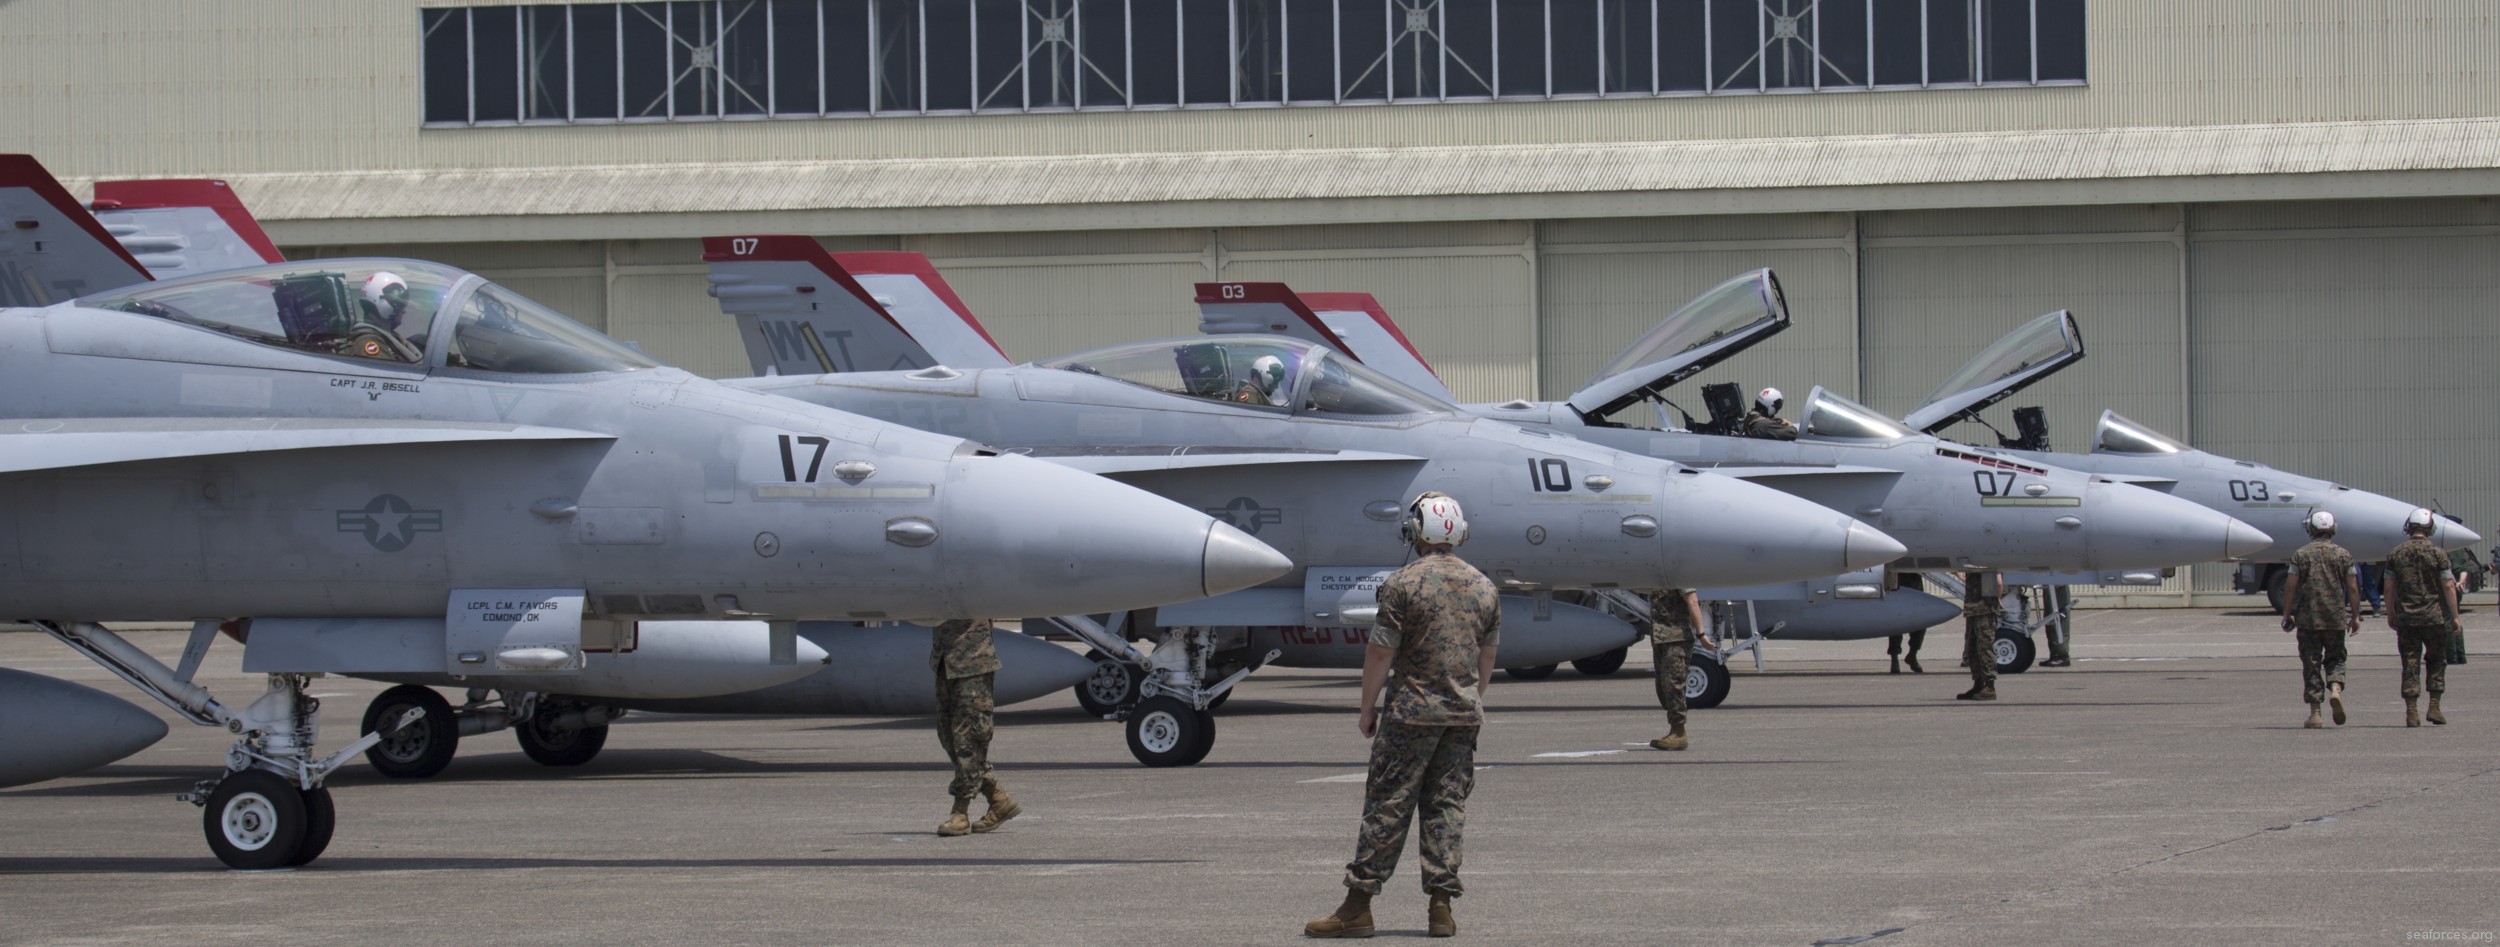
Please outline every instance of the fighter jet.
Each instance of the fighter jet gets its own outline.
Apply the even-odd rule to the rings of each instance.
[[[2256,567],[2271,602],[2279,597],[2284,563],[2308,539],[2302,523],[2313,509],[2334,513],[2338,524],[2336,540],[2362,562],[2382,559],[2405,539],[2401,524],[2416,504],[2323,480],[2200,451],[2113,411],[2101,412],[2088,453],[2052,452],[2043,410],[2033,407],[2013,409],[2016,435],[2008,437],[1981,418],[1982,411],[2084,358],[2086,347],[2073,314],[2060,310],[2037,317],[1997,340],[1951,374],[1903,420],[1923,432],[1936,433],[1967,419],[1996,433],[1997,451],[2030,463],[2055,464],[2157,490],[2243,520],[2267,533],[2269,545],[2238,557]],[[2442,521],[2432,539],[2445,550],[2479,543],[2480,536],[2458,523]],[[2151,584],[2160,581],[2157,573],[2097,577],[2112,584]]]
[[[409,259],[346,259],[268,265],[140,284],[37,308],[0,308],[0,438],[0,615],[25,618],[192,720],[236,733],[225,771],[192,791],[212,851],[236,868],[304,864],[322,852],[336,821],[324,777],[383,738],[378,729],[323,757],[311,673],[414,669],[467,679],[575,681],[597,677],[589,652],[625,640],[627,622],[703,619],[766,620],[769,661],[798,663],[797,620],[921,620],[1142,609],[1260,584],[1290,564],[1247,533],[1123,484],[941,435],[730,388],[666,366],[473,273]],[[246,707],[221,701],[188,679],[219,622],[249,617],[245,667],[269,673],[269,690]],[[51,238],[93,237],[54,183],[11,227],[23,254],[83,253]],[[99,621],[194,621],[182,671],[166,667]],[[44,738],[49,748],[118,739],[119,719],[91,714]],[[20,779],[68,764],[27,762],[48,748],[15,742],[0,767]]]
[[[1771,581],[1851,570],[1891,561],[1901,545],[1846,516],[1775,491],[1639,455],[1471,416],[1315,343],[1278,336],[1227,336],[1134,342],[1013,367],[763,376],[730,384],[956,435],[1110,476],[1217,515],[1279,548],[1296,570],[1263,588],[1099,620],[1063,617],[1056,621],[1141,673],[1114,667],[1145,698],[1127,715],[1131,751],[1150,766],[1195,763],[1213,743],[1209,706],[1252,668],[1279,660],[1357,667],[1363,627],[1374,615],[1373,587],[1407,555],[1395,526],[1407,501],[1427,489],[1459,496],[1472,523],[1465,556],[1508,591],[1503,664],[1543,663],[1624,646],[1637,632],[1618,618],[1549,598],[1554,590],[1625,589]],[[877,298],[809,237],[757,235],[708,239],[705,248],[723,304],[753,340],[764,315],[808,323],[814,335],[888,321]],[[762,369],[777,367],[804,345],[776,347],[750,340]],[[1564,623],[1611,631],[1598,641],[1548,631]],[[1570,642],[1568,654],[1517,656],[1556,641]],[[1131,636],[1158,640],[1152,657],[1128,648]]]

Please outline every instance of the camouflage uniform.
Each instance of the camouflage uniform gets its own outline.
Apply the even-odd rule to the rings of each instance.
[[[2449,578],[2447,558],[2426,538],[2414,537],[2399,545],[2385,562],[2387,571],[2396,592],[2389,604],[2389,613],[2395,626],[2403,669],[2402,696],[2409,701],[2426,692],[2436,699],[2444,690],[2448,638],[2452,624],[2441,592]]]
[[[1792,425],[1784,422],[1779,418],[1756,411],[1748,414],[1743,423],[1743,433],[1748,437],[1773,440],[1792,441],[1797,438],[1797,429]]]
[[[2303,672],[2303,701],[2314,706],[2326,702],[2330,686],[2345,684],[2347,630],[2358,603],[2345,601],[2344,578],[2356,570],[2350,554],[2327,538],[2316,538],[2295,552],[2288,569],[2299,581],[2295,602],[2289,603]]]
[[[1462,893],[1459,877],[1466,800],[1473,787],[1473,756],[1482,721],[1479,672],[1481,651],[1498,646],[1500,617],[1497,591],[1481,573],[1448,552],[1434,552],[1402,568],[1383,581],[1378,590],[1379,612],[1368,644],[1395,649],[1372,750],[1356,856],[1348,865],[1344,884],[1354,890],[1376,895],[1397,865],[1410,825],[1420,807],[1423,825],[1418,844],[1425,892],[1455,897]]]
[[[1649,632],[1656,672],[1655,684],[1657,695],[1672,728],[1680,731],[1687,723],[1687,697],[1686,690],[1692,642],[1697,629],[1693,627],[1692,616],[1685,600],[1687,590],[1670,589],[1648,596],[1651,620]]]
[[[2483,566],[2470,549],[2460,548],[2449,553],[2450,568],[2456,579],[2458,604],[2461,609],[2473,576],[2481,574]],[[2453,627],[2448,639],[2447,654],[2447,664],[2466,663],[2466,656],[2460,621]]]
[[[986,759],[993,732],[993,682],[1000,665],[991,635],[992,623],[988,620],[950,620],[933,630],[930,663],[936,678],[938,710],[937,735],[956,768],[949,792],[955,799],[968,800],[995,788],[995,776]]]
[[[1997,573],[1966,573],[1963,612],[1965,623],[1965,655],[1970,669],[1974,692],[1993,691],[1997,675],[1996,668],[1995,631],[2002,614],[2002,579]]]

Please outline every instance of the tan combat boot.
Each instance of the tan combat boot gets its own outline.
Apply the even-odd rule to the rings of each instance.
[[[1452,898],[1445,894],[1431,895],[1428,912],[1427,934],[1433,937],[1446,937],[1455,936],[1457,928],[1452,911]]]
[[[2416,705],[2418,699],[2411,697],[2405,698],[2406,714],[2405,726],[2409,728],[2419,727],[2422,723],[2422,719]]]
[[[2331,685],[2329,693],[2329,703],[2334,723],[2339,726],[2345,725],[2347,719],[2347,715],[2342,698],[2343,685],[2339,683]]]
[[[1686,749],[1688,745],[1688,741],[1683,724],[1677,724],[1672,726],[1670,733],[1649,743],[1653,748],[1665,751],[1680,751]]]
[[[937,835],[945,837],[960,836],[968,834],[970,830],[968,811],[970,804],[970,799],[957,799],[949,816],[937,829]]]
[[[2306,721],[2302,726],[2306,729],[2320,729],[2324,728],[2320,705],[2315,703],[2308,704],[2309,711]]]
[[[1307,923],[1305,929],[1306,936],[1318,938],[1368,938],[1374,936],[1375,928],[1370,909],[1371,894],[1349,888],[1345,901],[1331,914]]]
[[[2431,724],[2444,726],[2447,722],[2441,709],[2441,699],[2439,695],[2431,695],[2428,699],[2428,706],[2425,717]]]
[[[988,806],[984,815],[970,826],[970,831],[976,833],[986,833],[995,829],[1002,823],[1021,813],[1021,806],[998,784],[993,781],[988,797]]]

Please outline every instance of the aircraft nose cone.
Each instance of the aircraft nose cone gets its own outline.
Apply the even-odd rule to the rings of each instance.
[[[1907,553],[1908,548],[1890,536],[1853,519],[1846,530],[1845,571],[1854,571],[1889,563]]]
[[[2225,559],[2239,559],[2254,554],[2271,546],[2274,542],[2270,535],[2255,527],[2236,519],[2229,519],[2224,544],[2226,552]]]
[[[1214,520],[1208,524],[1202,561],[1203,589],[1205,595],[1212,596],[1258,585],[1289,572],[1293,567],[1292,561],[1279,552],[1229,524]]]
[[[2473,545],[2482,541],[2482,536],[2460,523],[2443,520],[2435,540],[2442,550],[2452,550]]]

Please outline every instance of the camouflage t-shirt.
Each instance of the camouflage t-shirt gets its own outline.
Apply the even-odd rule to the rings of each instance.
[[[1653,642],[1662,643],[1690,642],[1696,633],[1690,609],[1685,601],[1686,589],[1668,589],[1648,595],[1651,618],[1649,637]]]
[[[983,620],[952,620],[942,623],[933,630],[930,666],[948,678],[960,678],[996,673],[1001,667],[991,635],[993,622]]]
[[[2401,544],[2391,553],[2385,567],[2394,584],[2395,595],[2388,603],[2390,613],[2397,624],[2408,627],[2445,628],[2449,622],[2441,590],[2450,577],[2448,558],[2426,538],[2415,537]]]
[[[2315,631],[2342,630],[2351,618],[2354,603],[2346,601],[2345,578],[2352,573],[2354,565],[2350,553],[2331,540],[2320,538],[2313,540],[2295,552],[2289,567],[2299,581],[2296,598],[2289,613],[2297,626]]]
[[[1431,553],[1392,573],[1378,588],[1378,618],[1368,644],[1396,649],[1381,715],[1387,722],[1426,726],[1474,726],[1482,724],[1479,660],[1482,649],[1498,646],[1500,616],[1498,595],[1492,583],[1473,567],[1450,553]]]

